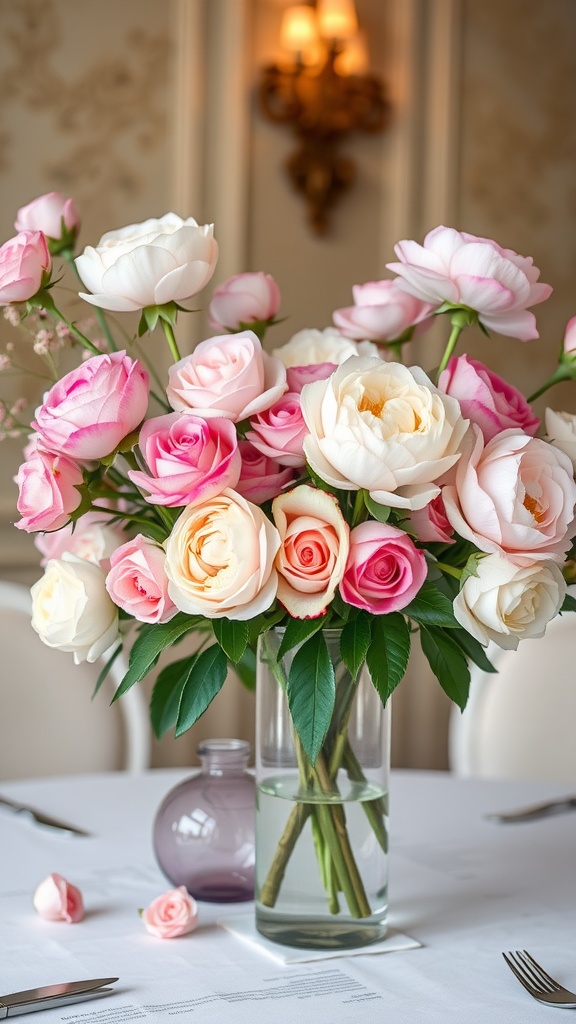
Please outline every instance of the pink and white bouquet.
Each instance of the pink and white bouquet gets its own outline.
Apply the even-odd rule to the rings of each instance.
[[[470,660],[490,669],[485,649],[489,642],[512,649],[525,638],[542,636],[551,618],[576,605],[566,593],[574,559],[576,415],[548,408],[542,425],[530,402],[557,382],[576,378],[576,318],[570,322],[549,379],[530,400],[478,360],[456,352],[462,330],[470,325],[526,342],[539,338],[533,308],[551,295],[531,260],[484,238],[440,226],[423,240],[399,242],[389,279],[354,286],[354,305],[334,311],[333,325],[289,334],[278,316],[281,291],[265,273],[240,273],[215,289],[207,307],[215,334],[182,355],[173,329],[187,302],[210,283],[219,254],[212,227],[173,214],[109,232],[74,258],[79,219],[72,201],[51,193],[18,211],[17,236],[0,247],[0,298],[8,321],[30,330],[35,350],[45,361],[49,381],[30,422],[22,422],[21,402],[3,410],[4,434],[26,433],[25,459],[18,472],[17,528],[36,535],[45,573],[32,587],[34,628],[45,645],[72,653],[77,662],[105,657],[103,675],[124,643],[130,641],[129,669],[116,694],[118,698],[155,668],[160,653],[192,630],[201,636],[195,655],[174,661],[158,674],[150,707],[155,732],[184,732],[202,715],[233,667],[248,685],[253,674],[257,638],[274,626],[285,626],[284,649],[299,648],[317,666],[323,627],[341,627],[343,660],[367,661],[383,703],[404,676],[412,633],[418,631],[425,655],[448,696],[463,708],[467,700]],[[440,316],[450,323],[449,341],[438,368],[405,365],[405,344]],[[294,702],[294,724],[313,763],[330,719],[330,702],[316,706],[312,669],[310,702]],[[54,301],[65,260],[81,279],[80,296],[96,310],[96,321],[81,331]],[[165,381],[155,371],[150,338],[161,329],[173,359]],[[116,313],[141,311],[137,338],[117,334]],[[60,376],[57,358],[63,349],[78,352],[78,367]],[[280,332],[273,345],[262,345],[269,328]],[[3,369],[15,362],[9,351],[0,357]],[[309,716],[319,715],[310,744]]]

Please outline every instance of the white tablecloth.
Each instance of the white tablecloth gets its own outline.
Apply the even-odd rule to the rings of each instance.
[[[67,1021],[85,1024],[119,1024],[130,1020],[220,1022],[256,1024],[273,1016],[275,1024],[290,1024],[310,1013],[320,1022],[424,1024],[531,1024],[556,1012],[536,1003],[524,992],[503,961],[500,951],[526,948],[568,987],[576,988],[576,812],[530,823],[503,825],[485,820],[484,814],[565,793],[557,784],[463,781],[442,773],[394,772],[392,781],[390,893],[391,925],[423,943],[420,948],[377,955],[369,954],[291,966],[277,963],[215,923],[250,910],[252,904],[220,905],[201,903],[199,929],[177,940],[156,940],[145,931],[137,911],[169,886],[154,862],[150,829],[159,800],[186,773],[154,770],[141,776],[114,774],[0,784],[0,792],[91,830],[92,838],[65,838],[0,809],[0,992],[89,977],[120,976],[113,997],[33,1014],[34,1024]],[[82,888],[88,915],[77,925],[41,921],[31,905],[37,883],[54,870]]]

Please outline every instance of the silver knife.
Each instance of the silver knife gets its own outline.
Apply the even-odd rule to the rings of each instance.
[[[528,821],[568,811],[572,809],[576,809],[576,796],[569,796],[561,798],[543,802],[513,811],[509,812],[493,813],[486,815],[487,819],[508,823]]]
[[[41,987],[0,996],[0,1019],[79,1002],[113,993],[113,989],[106,987],[119,980],[118,977],[59,984]]]
[[[37,824],[47,828],[56,830],[73,835],[86,836],[91,835],[88,832],[68,823],[50,816],[30,806],[14,801],[0,795],[0,805],[4,806],[16,813],[29,817]]]

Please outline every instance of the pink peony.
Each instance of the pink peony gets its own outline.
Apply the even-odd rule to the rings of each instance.
[[[485,447],[480,429],[473,426],[464,442],[462,457],[456,468],[454,484],[447,484],[442,490],[447,517],[460,536],[473,542],[482,551],[504,555],[517,565],[524,566],[546,558],[561,563],[570,547],[574,528],[574,511],[576,500],[576,489],[571,461],[566,455],[542,439],[531,437],[517,430],[507,430],[495,436]]]
[[[235,487],[240,475],[241,461],[234,424],[226,418],[206,419],[192,413],[172,413],[145,421],[140,432],[139,446],[150,473],[129,470],[128,476],[136,486],[149,493],[145,499],[154,504],[176,507],[208,499],[228,487]]]
[[[249,330],[230,335],[219,336],[202,341],[191,354],[170,367],[167,394],[170,405],[177,411],[196,411],[207,417],[212,416],[226,417],[236,422],[252,416],[273,405],[286,390],[286,371],[280,360],[266,353],[255,333]]]
[[[440,390],[459,401],[463,416],[479,426],[487,442],[504,429],[517,428],[532,436],[536,435],[540,421],[521,392],[491,371],[483,363],[464,355],[450,359],[446,368],[439,377],[438,386]]]
[[[290,467],[283,467],[277,462],[256,449],[249,441],[240,441],[239,445],[242,461],[240,478],[236,486],[236,491],[255,504],[261,504],[275,497],[295,479],[295,470]]]
[[[214,290],[209,306],[209,320],[212,327],[218,331],[230,330],[235,331],[243,329],[251,322],[265,322],[271,320],[278,312],[281,296],[277,283],[271,275],[260,272],[237,274],[221,284]]]
[[[40,443],[50,450],[71,456],[79,460],[100,459],[112,453],[124,438],[138,427],[145,415],[148,403],[148,373],[140,362],[132,359],[123,351],[91,357],[56,383],[45,396],[43,404],[37,409],[32,426],[38,433]]]
[[[18,210],[15,225],[16,231],[40,231],[50,239],[59,241],[64,240],[72,243],[80,227],[80,219],[74,200],[64,196],[57,192],[50,192],[39,197]]]
[[[23,302],[31,298],[48,282],[52,263],[45,235],[40,231],[22,231],[0,247],[0,304]]]
[[[400,262],[387,264],[388,268],[400,276],[406,291],[420,300],[437,306],[445,302],[457,307],[462,306],[475,311],[481,324],[490,330],[526,341],[539,337],[534,316],[527,308],[548,299],[552,291],[551,286],[538,282],[540,272],[533,264],[532,258],[520,256],[512,250],[502,248],[494,241],[441,226],[427,234],[422,246],[413,241],[403,240],[394,247]]]
[[[194,930],[197,924],[198,910],[196,902],[189,894],[184,886],[169,890],[158,897],[142,912],[142,919],[148,932],[159,938],[167,939],[179,937]]]
[[[139,533],[135,538],[117,548],[112,554],[110,562],[110,570],[106,578],[106,589],[115,604],[139,621],[152,623],[169,621],[178,611],[168,594],[168,579],[165,572],[165,553],[162,547]]]
[[[353,286],[354,305],[334,311],[333,320],[338,329],[349,338],[358,339],[370,339],[374,341],[394,341],[399,339],[411,329],[419,325],[421,330],[428,326],[431,321],[425,322],[434,307],[429,303],[425,303],[411,295],[395,280],[389,279]]]
[[[52,921],[64,921],[68,923],[76,923],[82,921],[85,915],[82,893],[77,887],[66,881],[64,877],[57,873],[52,873],[36,888],[33,899],[35,909],[42,918]]]
[[[302,415],[299,394],[287,392],[270,408],[250,419],[251,430],[246,432],[246,438],[259,451],[285,466],[299,467],[305,465],[305,457],[303,453],[303,441],[308,431]]]
[[[28,460],[21,465],[15,478],[19,491],[17,507],[22,518],[13,525],[26,532],[57,530],[69,522],[71,514],[78,508],[82,500],[79,488],[83,482],[83,474],[81,468],[69,458],[51,453],[36,447]]]
[[[374,614],[385,614],[402,609],[415,597],[426,579],[427,567],[424,553],[416,548],[409,536],[401,530],[389,525],[367,520],[353,529],[350,535],[350,549],[343,578],[340,584],[340,592],[345,602]]]

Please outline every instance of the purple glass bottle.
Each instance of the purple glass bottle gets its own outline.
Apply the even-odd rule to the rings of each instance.
[[[247,770],[250,748],[247,742],[235,739],[213,739],[202,741],[197,750],[202,766],[199,773],[185,780],[168,792],[158,809],[153,826],[153,841],[156,858],[166,877],[176,886],[184,885],[194,898],[214,902],[238,902],[252,899],[254,895],[255,788],[254,778]]]

